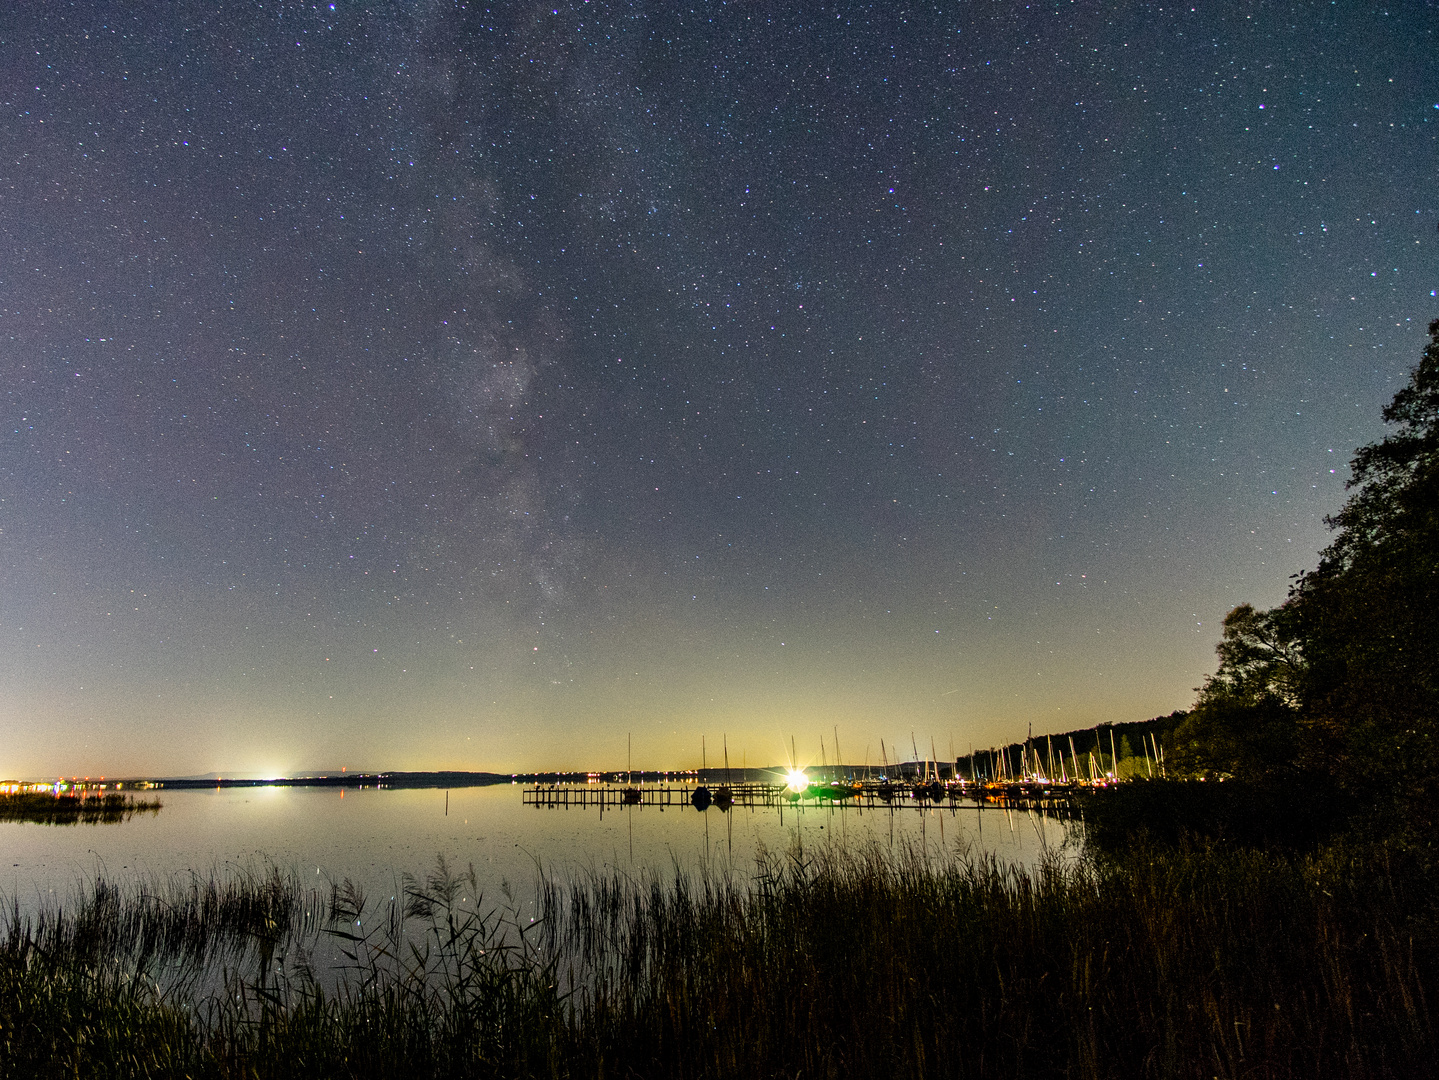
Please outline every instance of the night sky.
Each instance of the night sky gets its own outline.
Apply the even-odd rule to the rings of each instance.
[[[1209,670],[1224,613],[1243,600],[1272,606],[1325,543],[1355,448],[1381,435],[1380,410],[1414,366],[1439,305],[1439,12],[1433,4],[888,4],[68,3],[19,0],[0,16],[0,775],[286,773],[314,769],[521,769],[624,767],[684,767],[728,744],[733,764],[817,759],[837,727],[845,760],[952,749],[1184,709]]]

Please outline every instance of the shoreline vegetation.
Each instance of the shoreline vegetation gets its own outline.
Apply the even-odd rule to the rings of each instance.
[[[45,792],[0,793],[0,822],[24,822],[49,825],[114,824],[129,820],[136,814],[157,814],[163,805],[159,800],[138,800],[134,797],[116,793],[86,796]]]
[[[9,1077],[56,1069],[86,1076],[209,1077],[724,1077],[918,1075],[929,1077],[1312,1076],[1423,1076],[1437,1048],[1429,988],[1439,950],[1439,921],[1429,872],[1395,849],[1334,845],[1307,857],[1220,846],[1130,844],[1116,853],[1055,851],[1031,871],[958,849],[943,857],[914,848],[826,846],[764,854],[744,881],[719,874],[541,880],[533,921],[506,896],[482,898],[475,874],[439,863],[423,882],[408,878],[400,896],[371,903],[347,881],[322,894],[280,870],[122,891],[100,879],[67,909],[23,916],[14,905],[0,923],[0,1072]]]

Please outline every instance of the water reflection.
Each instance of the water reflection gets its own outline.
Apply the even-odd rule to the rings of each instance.
[[[473,866],[483,889],[493,896],[508,887],[520,903],[531,903],[537,868],[563,879],[576,874],[717,870],[746,876],[760,853],[833,840],[846,843],[917,844],[938,854],[960,848],[995,854],[1002,860],[1032,866],[1045,851],[1064,848],[1067,827],[1049,815],[968,804],[891,808],[839,805],[732,808],[698,813],[689,804],[620,806],[605,809],[526,806],[516,784],[480,788],[387,790],[260,788],[165,792],[165,811],[106,829],[56,829],[22,823],[0,823],[0,847],[9,857],[4,891],[26,908],[72,893],[77,883],[103,876],[120,883],[154,881],[192,872],[203,876],[265,862],[296,871],[320,887],[348,878],[373,895],[397,893],[402,874],[422,875],[440,856],[456,867]]]

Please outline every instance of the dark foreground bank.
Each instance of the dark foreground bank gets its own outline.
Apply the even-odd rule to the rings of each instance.
[[[545,886],[534,924],[476,897],[474,878],[441,868],[394,903],[369,904],[347,887],[321,897],[281,873],[225,881],[173,883],[164,895],[121,894],[101,883],[74,910],[30,921],[11,911],[0,952],[0,1069],[6,1075],[261,1077],[665,1076],[1375,1077],[1424,1075],[1437,1049],[1431,1004],[1436,947],[1434,910],[1423,880],[1381,848],[1296,857],[1258,852],[1136,848],[1103,861],[1057,859],[1030,873],[981,859],[928,860],[915,852],[827,850],[769,858],[746,886],[722,879],[586,880]],[[321,960],[338,955],[347,968],[338,984]]]

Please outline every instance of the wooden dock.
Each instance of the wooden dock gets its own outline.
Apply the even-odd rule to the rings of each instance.
[[[1074,795],[1098,785],[1033,781],[978,784],[962,781],[924,783],[870,780],[834,783],[815,782],[799,793],[780,783],[665,782],[646,784],[595,782],[537,784],[523,788],[523,804],[540,808],[618,809],[628,807],[650,807],[698,810],[828,808],[856,807],[869,810],[896,809],[1029,809],[1064,814],[1072,810]]]

